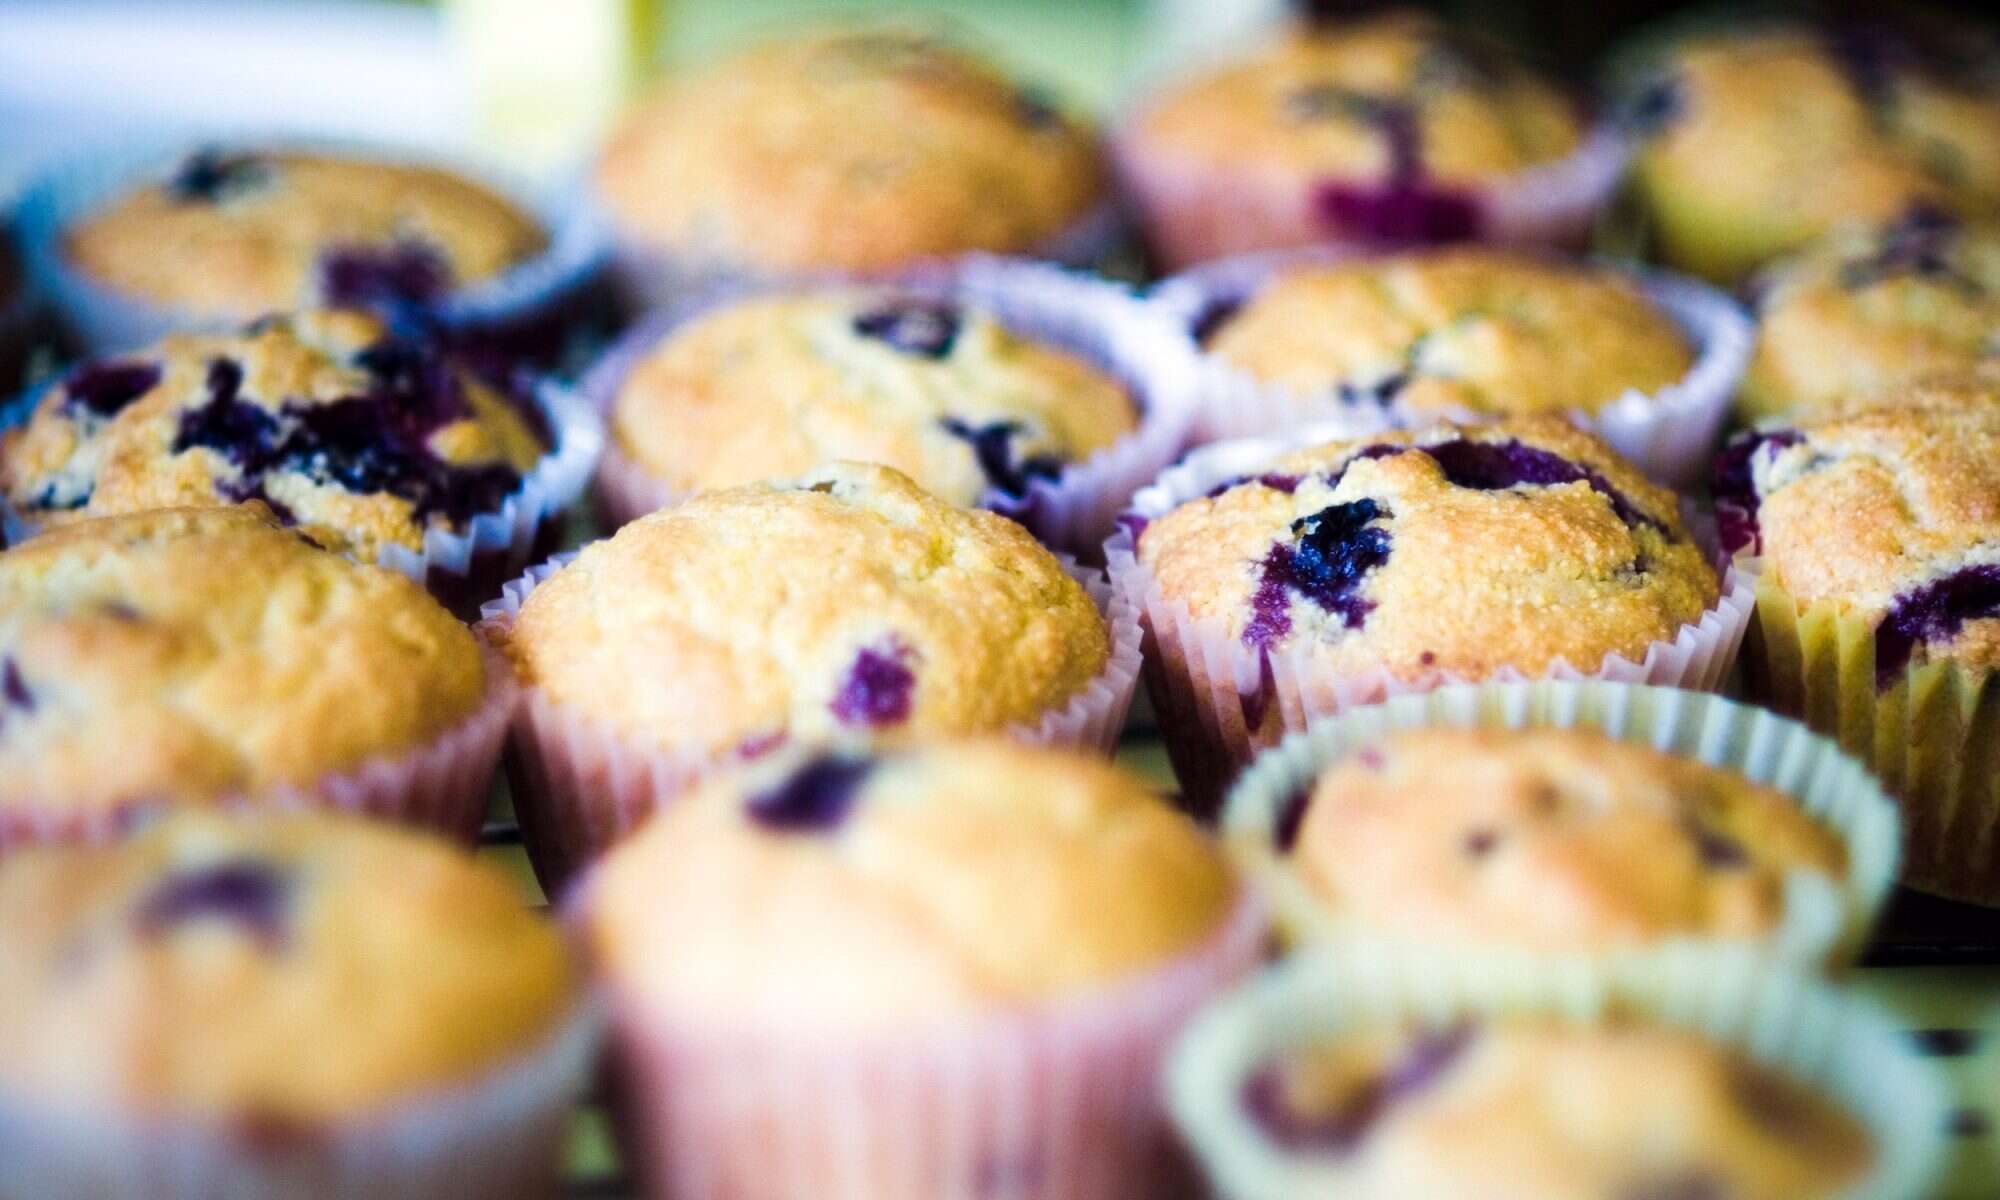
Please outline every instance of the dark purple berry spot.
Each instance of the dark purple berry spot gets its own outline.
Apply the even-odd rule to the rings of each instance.
[[[1595,471],[1552,452],[1516,441],[1486,442],[1461,439],[1418,448],[1435,460],[1452,485],[1475,490],[1504,490],[1519,486],[1551,486],[1582,482],[1607,499],[1615,515],[1627,526],[1645,526],[1665,535],[1665,525],[1633,504],[1627,497]]]
[[[1911,206],[1898,220],[1883,230],[1872,254],[1843,263],[1840,273],[1841,286],[1850,289],[1864,288],[1894,277],[1911,276],[1948,285],[1965,295],[1976,298],[1985,294],[1984,284],[1954,266],[1949,255],[1962,227],[1956,217],[1939,207],[1922,203]]]
[[[1748,865],[1749,857],[1744,845],[1734,837],[1713,828],[1700,818],[1690,815],[1683,822],[1685,830],[1693,843],[1699,860],[1704,867],[1719,870],[1731,870]]]
[[[321,294],[327,304],[372,308],[398,309],[431,304],[445,296],[452,282],[449,264],[437,249],[419,240],[403,240],[388,246],[349,246],[330,248],[321,255],[319,264]]]
[[[766,828],[783,832],[824,833],[840,825],[852,807],[860,785],[873,768],[873,760],[863,756],[824,754],[808,760],[777,786],[748,797],[746,812],[752,820]]]
[[[1215,498],[1238,487],[1252,483],[1286,494],[1293,494],[1304,480],[1305,476],[1280,473],[1267,473],[1262,475],[1237,477],[1218,484],[1206,494],[1206,498]]]
[[[84,365],[71,372],[64,380],[64,410],[73,413],[80,408],[93,417],[107,419],[115,416],[158,384],[163,376],[160,367],[154,363],[114,361]]]
[[[1876,682],[1879,689],[1889,688],[1904,669],[1918,646],[1951,639],[1966,622],[2000,616],[2000,565],[1984,564],[1964,568],[1896,598],[1875,632]]]
[[[935,301],[906,300],[887,304],[860,314],[853,319],[852,327],[856,335],[880,341],[901,353],[933,359],[943,359],[951,353],[960,329],[960,316],[955,306]]]
[[[26,684],[16,662],[12,657],[7,657],[0,669],[0,728],[4,728],[7,715],[14,712],[32,713],[36,706],[33,694]]]
[[[217,204],[264,185],[270,178],[270,166],[255,155],[225,153],[214,148],[205,148],[195,152],[182,161],[168,182],[167,189],[171,198],[180,203]]]
[[[289,891],[289,882],[267,863],[241,857],[170,875],[153,888],[141,901],[134,916],[140,934],[151,937],[169,933],[179,926],[202,921],[226,921],[234,924],[269,950],[282,942],[284,913]]]
[[[1198,344],[1206,345],[1219,330],[1240,311],[1244,303],[1241,298],[1217,297],[1207,301],[1190,322],[1190,333]]]
[[[1435,664],[1437,655],[1433,652],[1429,651],[1425,651],[1421,653],[1419,660],[1421,666],[1431,666]]]
[[[1259,648],[1259,676],[1257,686],[1253,692],[1246,694],[1239,693],[1239,706],[1246,728],[1253,731],[1260,728],[1277,698],[1274,672],[1267,649]]]
[[[1322,225],[1336,235],[1388,245],[1434,245],[1476,239],[1484,222],[1478,198],[1454,189],[1412,181],[1394,180],[1386,183],[1370,185],[1333,181],[1324,182],[1313,192],[1312,207]]]
[[[1135,547],[1150,523],[1149,519],[1137,512],[1129,510],[1118,515],[1115,522],[1117,527],[1129,535]]]
[[[1439,1082],[1473,1042],[1475,1027],[1463,1021],[1445,1029],[1421,1033],[1381,1073],[1362,1082],[1327,1113],[1300,1113],[1286,1098],[1281,1070],[1276,1064],[1254,1073],[1244,1086],[1241,1103],[1277,1145],[1286,1150],[1341,1155],[1352,1152],[1391,1108],[1415,1097]]]
[[[1390,531],[1373,523],[1394,515],[1373,500],[1367,498],[1328,507],[1291,523],[1294,544],[1275,543],[1262,562],[1260,584],[1251,601],[1253,615],[1242,636],[1245,643],[1263,650],[1291,632],[1290,597],[1297,595],[1340,617],[1347,628],[1358,628],[1374,605],[1356,593],[1366,573],[1387,560],[1390,548]]]
[[[1463,848],[1466,855],[1474,859],[1483,859],[1498,847],[1500,840],[1499,832],[1491,829],[1478,829],[1467,833],[1463,840]]]
[[[1732,553],[1744,548],[1757,549],[1759,541],[1758,511],[1762,501],[1754,482],[1754,464],[1759,453],[1774,453],[1803,441],[1803,435],[1795,430],[1778,430],[1767,432],[1747,432],[1734,437],[1718,456],[1713,473],[1712,493],[1715,503],[1718,532],[1724,551]]]
[[[739,759],[752,760],[759,758],[777,749],[786,743],[789,737],[785,730],[780,729],[751,735],[738,742],[735,753]]]
[[[832,713],[845,724],[877,727],[898,724],[909,718],[916,679],[911,665],[916,656],[915,651],[899,639],[891,637],[879,646],[862,649],[854,660],[830,705]]]
[[[1630,133],[1643,137],[1653,136],[1667,128],[1685,112],[1687,103],[1684,85],[1677,77],[1668,76],[1651,80],[1632,93],[1619,107],[1614,116],[1618,124]]]
[[[940,425],[948,433],[967,442],[990,486],[1005,495],[1017,498],[1025,494],[1032,479],[1053,479],[1064,469],[1062,459],[1048,455],[1033,455],[1021,460],[1016,459],[1012,442],[1026,431],[1018,421],[1004,420],[975,426],[954,416],[941,419]]]
[[[1273,844],[1282,853],[1289,853],[1294,847],[1311,799],[1311,785],[1301,787],[1286,798],[1279,810],[1273,832]]]

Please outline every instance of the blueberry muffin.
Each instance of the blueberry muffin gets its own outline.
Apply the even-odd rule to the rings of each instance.
[[[412,1179],[448,1177],[479,1194],[517,1194],[524,1179],[552,1182],[567,1102],[581,1084],[588,1053],[576,1030],[584,987],[553,927],[524,908],[509,878],[453,846],[405,831],[332,814],[185,814],[160,821],[115,847],[45,848],[10,858],[0,876],[0,1004],[10,1016],[0,1034],[0,1131],[8,1179],[41,1195],[108,1195],[158,1191],[154,1141],[173,1139],[186,1194],[285,1194],[306,1177],[332,1195],[412,1195]]]
[[[1842,839],[1789,796],[1730,771],[1587,730],[1546,728],[1530,730],[1428,728],[1401,732],[1328,765],[1281,815],[1272,841],[1245,848],[1261,860],[1270,854],[1304,890],[1332,930],[1422,942],[1518,946],[1537,951],[1598,951],[1687,936],[1763,942],[1773,937],[1787,914],[1786,888],[1798,874],[1816,878],[1830,894],[1841,888],[1849,865]]]
[[[536,218],[482,185],[432,166],[274,147],[233,151],[202,149],[181,160],[163,179],[147,180],[79,219],[63,232],[62,256],[69,266],[101,287],[160,306],[235,323],[272,312],[309,306],[436,302],[454,290],[489,281],[543,252],[548,240]]]
[[[921,260],[977,251],[1007,253],[1036,251],[1071,228],[1108,195],[1106,178],[1091,130],[1055,109],[1041,92],[1015,84],[984,62],[936,35],[907,27],[865,25],[822,29],[760,43],[706,68],[671,78],[624,117],[595,166],[595,185],[618,233],[630,244],[682,260],[764,274],[888,271]]]
[[[1335,395],[1346,401],[1396,406],[1419,413],[1444,410],[1493,415],[1598,411],[1630,390],[1648,394],[1681,380],[1693,364],[1693,353],[1679,327],[1626,279],[1610,271],[1508,251],[1466,248],[1395,255],[1284,269],[1252,294],[1242,306],[1204,329],[1206,347],[1215,357],[1258,381],[1304,395]]]
[[[474,516],[499,509],[545,452],[540,416],[454,365],[434,343],[393,335],[375,318],[347,310],[314,310],[258,322],[233,335],[179,335],[119,357],[97,360],[75,369],[47,392],[26,424],[0,436],[0,488],[19,516],[37,526],[166,507],[261,502],[282,521],[322,545],[365,562],[378,561],[389,546],[421,551],[428,530],[465,531]]]
[[[248,507],[163,510],[63,525],[0,554],[0,828],[17,821],[81,822],[151,804],[188,806],[309,786],[328,773],[351,771],[369,760],[413,753],[473,715],[491,685],[475,638],[420,588],[400,575],[326,553]]]
[[[1754,683],[1782,710],[1798,714],[1867,762],[1903,800],[1906,829],[1905,883],[1986,904],[2000,902],[2000,847],[1993,834],[2000,817],[2000,730],[1982,697],[2000,664],[2000,404],[2000,379],[1964,377],[1900,390],[1886,406],[1847,411],[1797,428],[1770,428],[1743,435],[1723,454],[1714,488],[1727,542],[1745,553],[1758,552],[1758,621],[1747,657]]]
[[[1052,478],[1133,432],[1140,415],[1121,381],[1075,354],[1011,332],[989,311],[946,300],[867,291],[831,290],[752,298],[721,306],[670,332],[635,364],[617,389],[609,421],[617,450],[672,492],[683,494],[796,475],[840,458],[892,465],[944,500],[969,507],[990,494],[1019,499],[1033,480]]]
[[[1808,27],[1779,24],[1717,32],[1684,40],[1650,68],[1632,103],[1651,134],[1637,158],[1636,177],[1661,257],[1670,265],[1719,281],[1735,281],[1766,260],[1809,243],[1848,222],[1888,222],[1917,203],[1967,214],[1993,212],[2000,204],[2000,74],[1992,35],[1973,27]]]
[[[1341,239],[1409,244],[1464,240],[1492,233],[1488,201],[1493,190],[1529,170],[1558,162],[1578,150],[1583,137],[1575,109],[1558,90],[1490,45],[1416,14],[1395,13],[1350,21],[1300,25],[1248,54],[1172,84],[1143,103],[1123,124],[1118,140],[1119,168],[1140,205],[1153,248],[1170,267],[1241,252]]]
[[[1844,230],[1759,273],[1760,334],[1739,402],[1745,418],[1809,417],[1852,398],[1897,387],[1928,374],[1971,369],[2000,361],[2000,224],[1963,222],[1940,210],[1918,206],[1887,225]]]
[[[792,1180],[839,1171],[844,1195],[905,1199],[1003,1191],[1041,1195],[1157,1195],[1165,1130],[1154,1105],[1153,1070],[1165,1041],[1196,1006],[1255,960],[1261,933],[1219,850],[1137,779],[1095,759],[998,743],[943,743],[878,755],[851,748],[795,751],[711,782],[608,854],[577,897],[583,941],[609,986],[621,1058],[636,1070],[642,1168],[662,1195],[704,1178],[743,1198],[795,1195],[772,1159],[793,1163]]]

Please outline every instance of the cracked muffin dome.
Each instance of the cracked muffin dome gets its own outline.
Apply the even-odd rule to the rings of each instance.
[[[1652,392],[1679,381],[1692,366],[1693,352],[1676,324],[1625,278],[1610,271],[1504,250],[1469,248],[1368,258],[1283,270],[1206,333],[1208,351],[1260,381],[1303,394],[1325,394],[1424,411],[1453,410],[1490,414],[1597,411],[1629,391]]]
[[[1087,994],[1191,952],[1221,931],[1239,895],[1219,848],[1138,779],[1094,757],[996,742],[940,743],[876,755],[853,749],[793,751],[715,780],[666,810],[604,860],[581,895],[586,946],[622,990],[681,1021],[702,1025],[879,1031]]]
[[[1059,112],[1039,91],[1018,85],[981,60],[933,34],[902,26],[865,26],[824,29],[760,43],[709,67],[667,80],[623,118],[595,167],[595,184],[617,230],[631,243],[686,259],[777,273],[824,271],[880,272],[923,260],[977,251],[1032,252],[1064,233],[1107,197],[1107,182],[1092,130]]]
[[[1992,35],[1964,22],[1921,31],[1905,13],[1902,28],[1765,26],[1691,38],[1664,54],[1635,103],[1652,134],[1636,158],[1636,176],[1664,262],[1715,280],[1734,281],[1759,264],[1852,222],[1888,222],[1918,203],[1966,214],[1994,212],[2000,205],[2000,80]]]
[[[157,822],[114,846],[35,849],[10,857],[0,875],[0,1004],[10,1016],[0,1031],[0,1095],[95,1120],[122,1117],[193,1121],[252,1133],[310,1130],[468,1084],[506,1066],[550,1039],[581,997],[581,984],[553,927],[524,907],[509,878],[441,840],[342,815],[269,812],[182,815]]]
[[[1504,945],[1551,952],[1610,949],[1684,936],[1758,940],[1773,935],[1785,914],[1786,880],[1795,872],[1821,876],[1830,892],[1846,879],[1846,851],[1839,837],[1786,795],[1735,773],[1586,730],[1431,729],[1401,732],[1329,765],[1285,814],[1266,853],[1275,853],[1338,928],[1360,934],[1470,945]]]
[[[1846,229],[1759,274],[1759,340],[1744,383],[1739,408],[1751,420],[1781,416],[1812,417],[1858,397],[1901,386],[1928,374],[1973,369],[2000,357],[2000,223],[1963,223],[1944,211],[1918,207],[1885,226]]]
[[[610,420],[616,444],[643,469],[677,491],[691,492],[795,475],[838,459],[881,462],[905,472],[929,491],[955,504],[972,506],[990,491],[1020,497],[1034,478],[1050,478],[1134,431],[1139,413],[1120,381],[1067,351],[1012,333],[990,313],[941,300],[865,291],[829,291],[746,299],[717,309],[673,331],[639,361],[618,390]]]
[[[1316,1170],[1323,1186],[1291,1194],[1374,1198],[1422,1196],[1440,1200],[1613,1197],[1646,1198],[1729,1196],[1738,1200],[1797,1200],[1846,1196],[1875,1160],[1873,1141],[1863,1124],[1809,1084],[1695,1032],[1627,1017],[1585,1024],[1519,1014],[1424,1027],[1375,1021],[1271,1057],[1243,1085],[1241,1101],[1262,1137]]]
[[[389,544],[420,551],[428,529],[463,532],[475,515],[498,509],[545,452],[538,417],[451,363],[436,345],[392,335],[377,319],[351,311],[317,310],[258,322],[233,335],[180,335],[115,358],[101,359],[77,368],[47,392],[26,424],[0,436],[0,486],[17,513],[38,526],[156,508],[260,501],[283,522],[331,549],[372,563]]]
[[[102,286],[154,303],[240,322],[297,307],[436,301],[458,288],[485,282],[542,252],[547,239],[537,219],[482,185],[432,166],[271,147],[231,152],[209,149],[190,154],[162,180],[145,182],[74,223],[65,233],[62,252],[69,264]]]
[[[536,586],[496,638],[526,680],[571,713],[608,723],[633,742],[723,751],[845,732],[924,736],[1001,730],[1065,705],[1104,668],[1110,651],[1107,623],[1084,588],[1024,528],[995,514],[949,506],[889,467],[837,462],[788,484],[756,484],[712,492],[627,525]]]
[[[1509,668],[1533,677],[1562,660],[1581,670],[1594,671],[1608,654],[1641,661],[1652,642],[1672,639],[1718,599],[1718,576],[1681,523],[1673,494],[1649,482],[1597,439],[1552,416],[1512,418],[1475,428],[1449,425],[1316,446],[1278,458],[1259,474],[1230,481],[1146,524],[1138,537],[1137,556],[1167,596],[1257,651],[1305,652],[1339,674],[1384,669],[1400,679],[1424,678],[1438,671],[1477,680]]]
[[[359,565],[314,547],[251,508],[164,510],[73,524],[45,532],[0,554],[0,810],[36,808],[83,816],[157,801],[187,806],[299,784],[425,745],[476,710],[487,685],[479,648],[469,631],[412,582],[387,570]]]

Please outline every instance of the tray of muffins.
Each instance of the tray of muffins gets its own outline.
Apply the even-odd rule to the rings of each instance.
[[[1918,1197],[1991,1195],[2000,973],[2000,331],[2000,80],[1965,39],[1795,22],[1694,25],[1621,60],[1596,119],[1525,54],[1416,12],[1293,18],[1125,97],[1103,131],[955,36],[896,22],[793,29],[672,76],[636,103],[566,188],[527,185],[481,163],[284,134],[82,149],[19,197],[0,362],[23,362],[0,432],[0,1198],[649,1196],[680,1200]],[[1615,203],[1643,215],[1644,259],[1589,254]]]

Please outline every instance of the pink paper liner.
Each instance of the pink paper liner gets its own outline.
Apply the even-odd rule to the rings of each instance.
[[[1754,347],[1755,324],[1735,300],[1704,284],[1665,272],[1601,263],[1599,268],[1632,281],[1653,305],[1674,321],[1697,350],[1693,364],[1679,381],[1651,393],[1629,390],[1594,412],[1574,409],[1565,414],[1572,424],[1597,435],[1652,478],[1676,487],[1707,477],[1715,444]],[[1215,354],[1198,353],[1201,380],[1192,440],[1198,444],[1226,438],[1278,432],[1309,422],[1340,422],[1358,437],[1387,428],[1422,427],[1444,419],[1474,424],[1499,419],[1500,414],[1411,409],[1301,392],[1261,381]],[[1151,296],[1177,328],[1188,332],[1219,306],[1244,302],[1284,270],[1360,259],[1376,252],[1325,247],[1245,255],[1196,268],[1161,284]]]
[[[679,1023],[611,983],[612,1039],[624,1148],[650,1196],[689,1200],[904,1200],[963,1197],[1027,1200],[1165,1200],[1196,1195],[1193,1175],[1166,1126],[1159,1084],[1160,1064],[1172,1039],[1203,1005],[1252,972],[1264,954],[1264,906],[1246,883],[1231,913],[1202,946],[1149,973],[1085,997],[967,1018],[957,1023],[842,1039],[836,1034],[720,1029]],[[576,897],[588,907],[588,885]]]
[[[1551,679],[1641,683],[1712,692],[1720,689],[1736,657],[1755,606],[1754,581],[1725,565],[1717,602],[1695,623],[1683,625],[1673,639],[1652,642],[1641,661],[1610,654],[1592,671],[1559,660],[1533,677],[1510,668],[1473,680],[1441,670],[1411,681],[1382,670],[1350,674],[1331,671],[1303,649],[1275,650],[1266,658],[1229,633],[1225,622],[1195,617],[1182,602],[1164,593],[1153,571],[1138,561],[1136,535],[1123,527],[1106,544],[1107,568],[1116,592],[1139,609],[1144,630],[1147,687],[1188,809],[1205,819],[1212,817],[1237,774],[1256,754],[1291,733],[1311,728],[1316,719],[1397,695],[1419,693],[1454,684]],[[1284,436],[1219,443],[1192,454],[1134,497],[1133,512],[1150,521],[1232,479],[1253,474],[1279,456],[1347,435],[1320,426]]]
[[[516,709],[503,761],[528,855],[547,893],[557,896],[579,869],[661,807],[692,790],[709,776],[739,764],[762,750],[717,752],[704,747],[664,748],[634,746],[613,725],[573,711],[530,684]],[[1139,615],[1098,572],[1063,559],[1064,568],[1085,587],[1107,620],[1111,647],[1103,670],[1060,708],[1045,713],[1035,726],[1015,725],[1007,732],[1029,743],[1096,749],[1109,755],[1115,748],[1141,672]],[[485,606],[477,632],[490,647],[502,640],[529,593],[575,557],[564,553],[536,567],[506,586],[501,597]]]
[[[1022,497],[988,491],[978,503],[1021,521],[1046,542],[1077,553],[1095,553],[1131,494],[1150,480],[1183,450],[1194,414],[1194,353],[1186,338],[1154,308],[1111,284],[1043,263],[974,254],[950,264],[912,272],[882,286],[892,291],[959,302],[990,311],[1013,331],[1075,353],[1118,378],[1143,412],[1134,432],[1081,461],[1069,464],[1053,479],[1032,479]],[[628,375],[660,341],[688,322],[716,308],[752,295],[797,293],[825,286],[791,283],[713,289],[665,309],[621,339],[582,381],[583,395],[609,430],[618,393]],[[609,434],[594,489],[598,507],[613,527],[686,498],[619,449]]]
[[[481,645],[487,686],[476,709],[428,743],[400,755],[372,759],[350,770],[326,774],[310,784],[279,787],[263,793],[225,797],[213,802],[217,807],[326,809],[430,829],[468,845],[476,843],[483,820],[491,781],[521,690],[505,657]],[[49,843],[101,843],[115,840],[151,815],[176,807],[176,802],[137,800],[113,807],[85,812],[0,809],[0,860],[11,849]]]
[[[1113,135],[1112,158],[1125,190],[1134,199],[1149,247],[1162,271],[1178,271],[1202,262],[1250,252],[1319,245],[1366,246],[1377,243],[1339,235],[1315,212],[1314,193],[1336,179],[1222,169],[1149,151],[1137,134],[1139,120],[1129,117]],[[1480,225],[1472,241],[1580,248],[1621,180],[1633,147],[1608,124],[1593,130],[1569,156],[1484,185],[1443,186],[1475,202]],[[1378,186],[1380,180],[1353,180],[1357,185]]]
[[[101,1110],[82,1115],[38,1109],[35,1098],[0,1097],[0,1196],[45,1198],[142,1196],[152,1200],[249,1200],[266,1197],[314,1197],[320,1200],[420,1200],[456,1196],[517,1200],[545,1200],[555,1193],[571,1111],[584,1089],[603,1023],[600,1005],[586,994],[546,1038],[485,1076],[289,1139],[259,1139],[228,1128],[127,1116]]]

